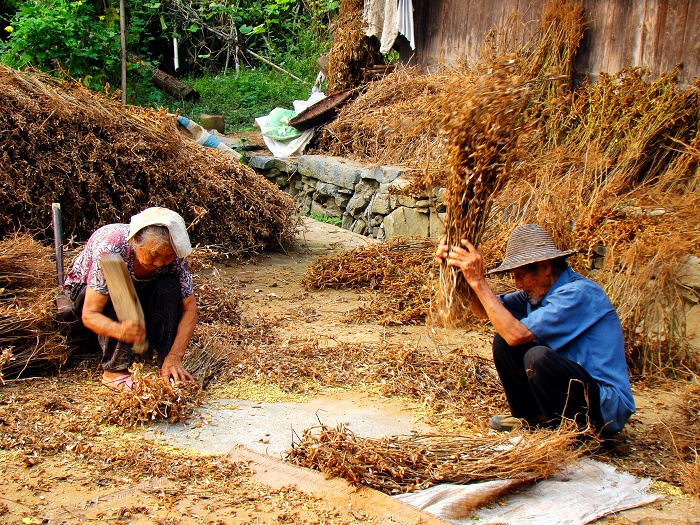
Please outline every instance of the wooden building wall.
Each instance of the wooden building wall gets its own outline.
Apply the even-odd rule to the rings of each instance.
[[[577,55],[576,74],[594,79],[599,72],[616,73],[627,66],[644,66],[650,69],[653,77],[672,70],[677,63],[683,64],[679,77],[682,84],[692,83],[694,78],[700,78],[700,0],[583,0],[587,26]],[[472,60],[478,58],[481,44],[491,29],[502,25],[509,15],[516,12],[527,24],[524,35],[531,34],[545,0],[413,0],[416,48],[413,52],[402,37],[399,46],[402,61],[409,61],[427,69],[439,64],[453,64],[460,60]]]

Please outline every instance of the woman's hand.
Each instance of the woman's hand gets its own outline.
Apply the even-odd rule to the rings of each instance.
[[[146,338],[146,330],[144,324],[135,322],[130,320],[126,320],[119,323],[119,333],[117,339],[122,342],[132,345],[144,342]]]
[[[161,370],[161,376],[166,382],[171,378],[176,382],[174,383],[183,382],[189,380],[193,380],[193,378],[186,370],[183,365],[181,360],[175,356],[169,354],[164,360]]]

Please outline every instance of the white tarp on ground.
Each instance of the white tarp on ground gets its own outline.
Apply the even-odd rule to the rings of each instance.
[[[644,478],[637,478],[625,472],[617,472],[613,466],[588,459],[579,462],[565,473],[550,479],[539,482],[506,497],[493,507],[465,511],[471,501],[475,500],[473,493],[477,491],[481,492],[480,499],[484,502],[483,491],[493,490],[495,498],[502,492],[504,481],[497,481],[464,485],[438,485],[417,493],[401,494],[396,498],[458,525],[514,524],[523,525],[584,525],[611,513],[641,506],[653,502],[663,496],[648,493],[652,481]]]

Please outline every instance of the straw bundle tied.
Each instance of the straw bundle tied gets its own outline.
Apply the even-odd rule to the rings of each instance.
[[[64,336],[60,334],[55,315],[54,293],[55,287],[55,266],[51,260],[51,250],[40,245],[31,236],[24,234],[17,234],[0,241],[0,382],[3,374],[16,376],[28,367],[63,365],[70,354]]]
[[[443,128],[449,139],[448,156],[449,172],[446,203],[447,213],[444,223],[446,243],[451,247],[460,245],[460,239],[466,239],[478,247],[484,231],[494,195],[498,194],[511,170],[511,165],[518,152],[517,144],[527,129],[523,121],[523,113],[531,99],[530,86],[525,79],[514,74],[512,63],[504,63],[465,88],[455,85],[450,89],[451,99],[447,104],[453,111],[443,120]],[[463,318],[470,300],[470,289],[459,270],[442,264],[440,274],[439,291],[436,301],[436,315],[447,325],[453,325]]]
[[[287,460],[295,464],[318,470],[330,477],[341,477],[356,485],[366,485],[391,495],[423,489],[438,483],[451,483],[460,484],[497,479],[519,479],[530,481],[547,478],[573,462],[580,454],[572,446],[579,434],[571,430],[543,431],[504,436],[488,436],[422,435],[376,439],[360,438],[344,427],[334,429],[323,426],[305,430],[300,438],[287,453]]]

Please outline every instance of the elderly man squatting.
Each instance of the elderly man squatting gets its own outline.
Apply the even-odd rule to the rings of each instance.
[[[173,211],[159,206],[147,209],[131,218],[130,224],[111,224],[103,226],[94,232],[74,262],[64,282],[70,291],[75,313],[85,327],[97,334],[102,351],[103,384],[117,390],[131,390],[133,383],[129,370],[134,361],[133,345],[147,340],[157,354],[157,360],[162,378],[178,381],[192,380],[192,376],[185,370],[182,362],[197,321],[197,309],[191,276],[185,257],[192,252],[183,217]],[[145,326],[127,320],[119,322],[111,301],[101,265],[101,257],[107,254],[118,254],[125,261],[144,312]]]
[[[590,423],[601,436],[606,437],[619,433],[635,409],[624,352],[624,340],[620,320],[611,302],[600,286],[575,272],[568,265],[565,258],[574,252],[557,250],[549,234],[538,225],[528,224],[516,227],[509,237],[504,262],[488,274],[510,271],[519,291],[497,296],[486,282],[481,253],[467,240],[461,240],[461,246],[448,247],[443,238],[436,251],[436,262],[460,269],[466,281],[474,292],[470,308],[476,316],[489,319],[497,332],[493,344],[493,357],[512,415],[494,415],[491,420],[491,427],[497,430],[510,430],[520,425],[557,427],[563,418],[574,420],[581,429]]]

